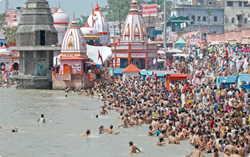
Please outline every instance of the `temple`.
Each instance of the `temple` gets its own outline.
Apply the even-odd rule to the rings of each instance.
[[[16,45],[8,48],[13,51],[20,51],[20,70],[18,76],[12,76],[12,79],[18,80],[20,89],[21,88],[52,89],[52,76],[51,71],[53,67],[53,53],[61,48],[56,46],[57,42],[57,32],[54,26],[53,18],[51,12],[48,2],[44,0],[27,0],[23,8],[23,11],[20,20],[18,28],[16,34]]]
[[[98,3],[95,8],[92,12],[88,19],[88,21],[87,21],[90,27],[94,27],[97,31],[100,36],[100,42],[101,40],[102,45],[106,46],[110,41],[110,35],[109,26],[107,22],[98,5]]]
[[[97,31],[94,27],[90,27],[88,23],[89,22],[87,22],[84,27],[81,28],[81,30],[83,34],[87,44],[90,45],[97,46],[101,46],[100,41],[100,37]]]
[[[70,27],[69,27],[64,35],[62,42],[61,48],[60,63],[60,67],[59,74],[56,70],[51,73],[53,74],[52,78],[53,82],[53,89],[62,89],[62,88],[70,86],[77,89],[86,88],[90,86],[93,86],[93,82],[89,81],[87,73],[90,68],[90,64],[89,59],[87,56],[87,51],[86,42],[82,32],[78,26],[75,20],[75,18],[73,18],[73,20]]]
[[[60,7],[59,7],[58,11],[53,14],[54,26],[58,33],[58,45],[61,45],[62,44],[62,40],[65,33],[69,24],[69,17],[66,13],[62,11]]]
[[[138,5],[136,0],[132,0],[131,5],[130,11],[128,14],[124,24],[121,36],[120,42],[117,42],[117,39],[112,45],[112,52],[114,57],[113,60],[115,67],[115,68],[120,67],[120,68],[124,68],[131,64],[133,64],[137,67],[141,69],[150,69],[155,67],[153,67],[153,63],[155,60],[157,64],[157,50],[158,50],[157,46],[152,44],[148,44],[147,30],[146,30],[143,19],[141,15],[138,11]]]
[[[62,42],[61,51],[61,55],[60,60],[61,62],[60,69],[62,69],[62,74],[71,74],[71,73],[75,74],[79,72],[81,73],[85,72],[86,73],[85,65],[84,61],[88,61],[88,58],[86,54],[87,49],[86,48],[86,43],[83,35],[80,29],[77,25],[75,19],[72,22],[71,26],[68,28],[65,34]]]

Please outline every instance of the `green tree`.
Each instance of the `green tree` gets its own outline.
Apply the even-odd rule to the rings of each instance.
[[[9,44],[13,42],[16,43],[16,34],[17,28],[7,27],[3,27],[4,34],[6,41],[7,39],[7,44]]]
[[[86,23],[88,19],[88,16],[81,15],[80,17],[76,18],[77,25],[80,27],[83,27]]]
[[[10,16],[4,13],[1,14],[0,15],[0,28],[1,30],[2,26],[6,24],[6,20],[5,22],[6,17]]]
[[[105,16],[108,22],[109,21],[123,21],[125,20],[128,13],[129,13],[131,2],[131,0],[107,0],[107,5],[101,8],[102,12],[106,12],[107,14]],[[141,2],[142,3],[154,4],[161,5],[162,10],[163,10],[164,4],[164,0],[153,0],[149,1],[145,0],[137,0],[138,2],[138,6]],[[171,6],[172,4],[172,2],[171,1],[167,1],[167,6]]]

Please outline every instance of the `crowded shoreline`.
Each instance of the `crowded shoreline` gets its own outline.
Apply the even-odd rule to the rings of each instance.
[[[118,119],[124,120],[121,125],[125,128],[130,128],[130,126],[139,126],[145,124],[149,124],[148,136],[157,136],[159,140],[156,145],[161,146],[167,143],[172,144],[181,144],[183,140],[189,140],[191,145],[196,148],[186,156],[203,156],[204,153],[208,153],[212,156],[219,156],[219,152],[223,153],[225,157],[230,156],[248,156],[249,146],[249,96],[247,90],[242,88],[239,90],[236,83],[226,88],[224,84],[217,87],[215,81],[215,76],[229,76],[233,74],[248,74],[249,70],[249,60],[247,52],[245,48],[239,53],[232,48],[231,52],[225,51],[219,52],[220,48],[212,46],[207,49],[198,50],[193,50],[186,59],[181,62],[176,61],[172,67],[168,63],[166,69],[170,70],[173,69],[181,73],[188,72],[191,78],[183,81],[176,81],[175,84],[171,84],[170,90],[168,91],[163,81],[155,77],[146,77],[144,81],[141,76],[134,76],[124,80],[120,76],[114,81],[109,83],[95,82],[95,86],[91,89],[81,91],[78,95],[92,96],[96,95],[100,101],[108,101],[102,106],[101,114],[106,114],[108,109],[117,111],[119,115]],[[210,79],[205,83],[204,77],[209,75]]]

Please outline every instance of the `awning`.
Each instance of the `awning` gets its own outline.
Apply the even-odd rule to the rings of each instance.
[[[155,75],[158,77],[163,77],[167,74],[163,73],[156,73]]]
[[[94,62],[86,61],[85,62],[85,63],[93,65],[96,65]]]
[[[118,69],[114,69],[114,74],[123,74],[122,71],[124,68],[116,68]]]
[[[85,38],[100,38],[100,36],[94,35],[84,35]]]
[[[141,75],[147,75],[149,73],[147,72],[149,71],[143,70],[138,73]]]
[[[248,44],[249,40],[247,39],[242,39],[241,42],[241,44]]]
[[[221,83],[225,83],[232,84],[236,82],[237,78],[237,76],[229,76],[227,77],[218,77],[219,82]]]
[[[236,45],[236,41],[229,41],[229,44],[232,45]]]

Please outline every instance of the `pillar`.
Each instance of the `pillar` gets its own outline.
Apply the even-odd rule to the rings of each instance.
[[[158,71],[158,58],[156,58],[156,68]]]
[[[129,56],[128,61],[128,66],[131,65],[131,58]]]
[[[117,58],[115,57],[114,61],[115,59],[115,70],[117,67]]]
[[[146,70],[148,70],[148,58],[146,58]]]

